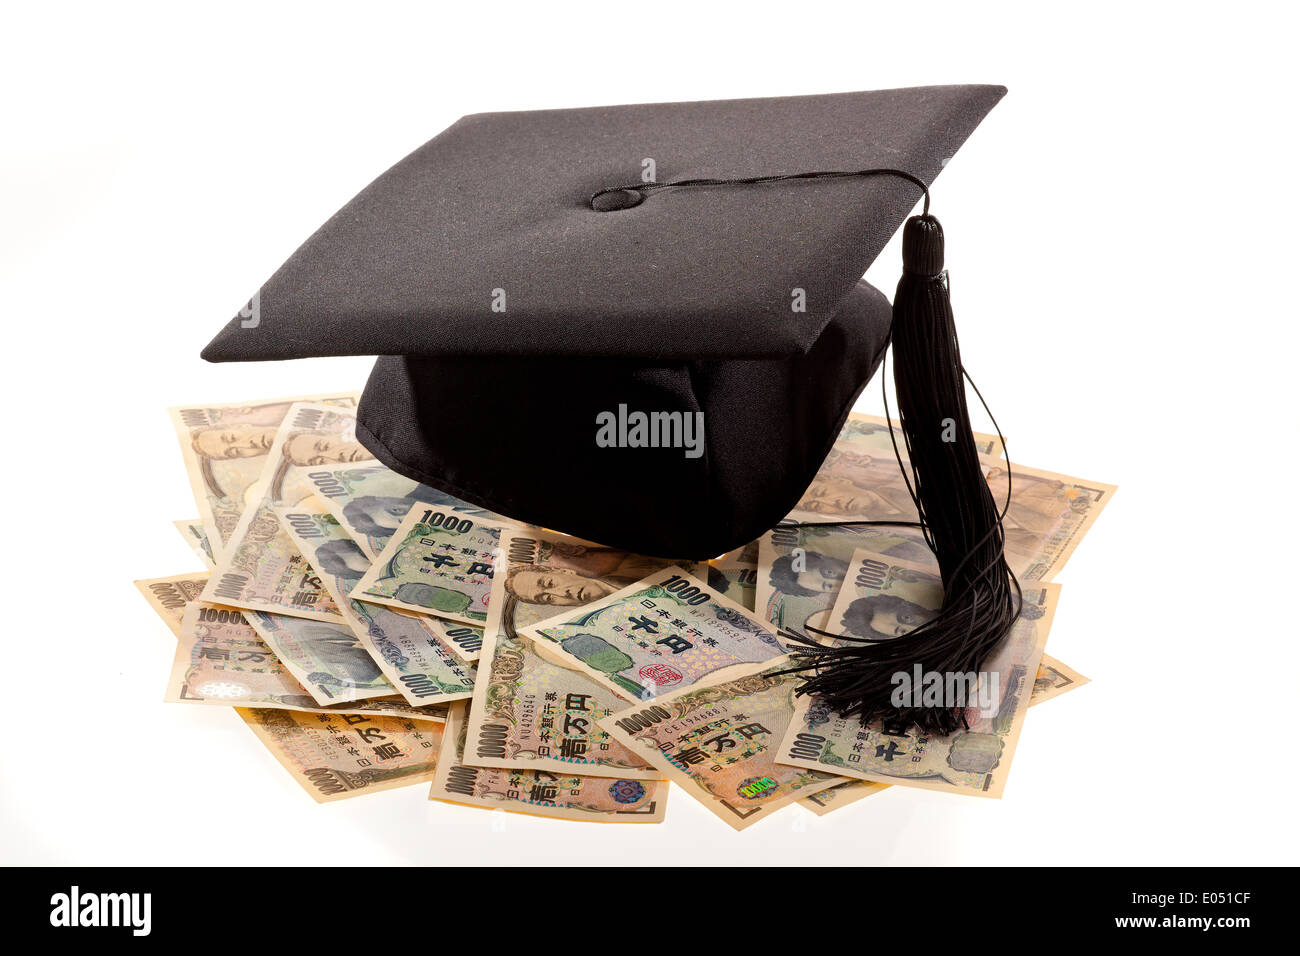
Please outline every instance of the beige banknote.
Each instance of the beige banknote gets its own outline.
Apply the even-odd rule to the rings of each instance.
[[[1044,652],[1041,659],[1037,676],[1030,696],[1029,707],[1033,706],[1081,686],[1089,680]],[[850,805],[887,788],[888,784],[859,780],[851,780],[812,795],[799,801],[800,805],[821,816]]]
[[[334,712],[370,713],[430,720],[445,720],[445,705],[414,707],[398,696],[393,696],[322,706],[295,678],[243,617],[226,609],[191,601],[183,613],[165,697],[167,702],[284,709],[317,713]],[[175,616],[175,610],[150,600],[165,621]]]
[[[246,495],[258,480],[277,431],[294,402],[309,402],[355,408],[357,397],[354,392],[327,395],[218,404],[196,404],[176,407],[168,410],[179,441],[186,469],[200,514],[200,518],[217,558],[232,534],[247,504]]]
[[[215,566],[210,541],[200,519],[181,519],[173,521],[173,525],[208,570],[212,570]]]
[[[413,505],[418,503],[473,516],[479,516],[505,523],[513,523],[503,517],[397,473],[376,462],[324,466],[310,472],[315,494],[372,561],[376,559]]]
[[[799,806],[806,808],[820,817],[858,802],[863,799],[888,789],[890,785],[862,780],[849,780],[798,800]]]
[[[1116,486],[1026,467],[1017,463],[1011,463],[1011,496],[1007,505],[1007,466],[1005,462],[986,462],[985,473],[999,509],[1006,508],[1003,520],[1007,563],[1022,582],[1050,581],[1055,578],[1115,493]]]
[[[707,679],[685,689],[618,712],[601,721],[614,737],[661,771],[733,828],[741,830],[799,799],[846,781],[842,776],[815,770],[776,764],[777,748],[795,712],[795,691],[803,678],[783,672],[792,663],[788,656],[775,659],[761,672],[730,680]]]
[[[827,630],[827,620],[854,552],[863,548],[919,563],[933,562],[933,556],[918,529],[904,528],[783,526],[772,529],[760,539],[755,612],[777,627],[803,631],[810,626]]]
[[[317,498],[309,497],[293,505],[274,509],[286,532],[316,571],[317,576],[339,608],[348,627],[397,691],[411,704],[420,705],[469,698],[474,684],[474,668],[461,662],[438,629],[425,616],[351,599],[349,593],[372,563]]]
[[[943,737],[919,733],[915,728],[905,733],[886,733],[882,726],[836,715],[818,699],[806,696],[797,699],[795,715],[779,747],[780,762],[872,781],[986,797],[1002,795],[1059,594],[1058,584],[1026,586],[1022,612],[1008,635],[984,665],[978,681],[979,694],[990,698],[965,709],[969,728]],[[927,692],[932,675],[906,675],[917,695]],[[895,689],[905,694],[906,685]]]
[[[663,821],[668,784],[664,781],[554,773],[547,771],[473,767],[463,763],[466,735],[465,722],[466,702],[450,704],[444,735],[444,744],[429,798],[482,807],[580,821],[615,823],[658,823]]]
[[[355,439],[355,416],[350,410],[319,404],[297,403],[292,406],[273,441],[262,474],[249,496],[255,501],[245,510],[203,595],[205,601],[257,611],[342,622],[341,614],[276,518],[274,507],[293,504],[313,493],[310,473],[318,466],[334,462],[367,460],[372,456]]]
[[[465,624],[483,626],[486,621],[493,575],[500,549],[500,535],[509,526],[493,520],[430,506],[412,507],[369,570],[352,590],[354,598],[422,613]]]
[[[430,781],[434,776],[444,728],[442,724],[374,714],[338,713],[307,713],[284,710],[239,707],[235,710],[288,773],[318,802],[328,802]]]
[[[1078,688],[1090,682],[1090,679],[1084,676],[1045,652],[1040,663],[1030,701],[1030,707]]]
[[[182,621],[186,608],[197,600],[209,577],[208,572],[188,572],[183,574],[159,578],[138,580],[133,583],[176,636],[180,637]]]
[[[638,582],[581,607],[570,608],[519,631],[526,637],[552,643],[573,665],[621,695],[643,700],[690,686],[706,676],[728,670],[733,678],[763,669],[765,663],[787,652],[770,626],[675,564],[654,573]]]
[[[907,461],[903,435],[896,430],[892,440],[889,425],[884,418],[854,413],[850,415],[817,474],[789,516],[793,521],[818,521],[858,519],[916,521],[917,513],[894,450],[896,441],[898,453]],[[976,448],[984,455],[998,459],[1005,451],[998,436],[975,433]]]
[[[518,630],[552,616],[557,607],[580,607],[612,593],[671,563],[585,542],[570,537],[534,529],[506,529],[501,536],[501,555],[493,578],[482,669],[469,713],[467,763],[478,766],[541,769],[559,772],[654,779],[662,776],[612,738],[596,721],[627,706],[630,700],[575,668],[549,644],[522,636]]]

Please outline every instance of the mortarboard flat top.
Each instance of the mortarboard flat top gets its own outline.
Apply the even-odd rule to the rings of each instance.
[[[673,557],[710,557],[755,537],[786,513],[810,481],[850,407],[879,361],[889,331],[889,302],[859,279],[921,195],[916,185],[896,176],[792,181],[750,187],[712,186],[656,190],[632,208],[597,212],[590,199],[600,189],[640,182],[644,159],[653,159],[657,182],[889,167],[930,182],[1006,90],[997,86],[944,86],[815,96],[479,114],[465,117],[379,177],[306,241],[259,291],[257,321],[237,315],[202,353],[210,361],[267,360],[343,354],[380,354],[359,412],[361,439],[392,468],[512,517],[642,552]],[[701,458],[685,458],[681,448],[603,448],[594,443],[595,417],[623,406],[642,411],[703,412],[707,440]],[[791,307],[795,289],[802,290],[803,312]],[[673,501],[672,521],[655,506]]]

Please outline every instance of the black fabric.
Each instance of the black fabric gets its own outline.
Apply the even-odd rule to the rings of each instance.
[[[278,359],[337,354],[638,356],[657,360],[773,357],[805,351],[919,198],[915,185],[886,177],[658,191],[631,209],[598,213],[588,203],[597,189],[640,182],[643,158],[656,161],[656,180],[764,175],[883,166],[904,169],[929,183],[1006,90],[995,86],[940,86],[846,94],[482,114],[465,117],[378,178],[307,240],[260,290],[256,323],[237,315],[202,354],[211,361]],[[806,293],[806,312],[790,309],[795,287]],[[491,310],[497,288],[505,291],[505,312]]]
[[[807,353],[776,359],[650,363],[628,359],[483,357],[432,358],[384,357],[377,360],[358,409],[358,437],[373,454],[394,470],[510,517],[640,553],[673,558],[708,559],[758,537],[791,510],[823,460],[860,391],[880,361],[889,329],[890,303],[878,290],[860,282]],[[600,448],[595,443],[597,415],[622,403],[630,410],[704,412],[705,441],[701,458],[687,458],[682,448]]]
[[[1006,90],[993,86],[943,86],[831,95],[484,114],[465,117],[378,178],[303,244],[202,353],[210,361],[263,360],[346,354],[379,354],[359,409],[360,438],[380,459],[399,472],[511,517],[630,550],[672,558],[709,558],[754,538],[787,514],[815,473],[853,402],[879,361],[891,317],[884,296],[858,281],[920,196],[917,185],[895,176],[659,189],[627,203],[591,203],[594,192],[640,182],[643,159],[654,159],[657,182],[889,167],[930,182]],[[636,413],[704,413],[704,455],[690,459],[681,448],[598,448],[596,415],[622,406]]]

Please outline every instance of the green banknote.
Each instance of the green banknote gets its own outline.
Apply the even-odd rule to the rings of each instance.
[[[481,627],[486,621],[495,566],[498,558],[501,532],[508,526],[492,520],[425,506],[412,508],[377,559],[353,590],[353,597]]]
[[[365,647],[346,624],[247,610],[242,616],[271,648],[297,681],[321,704],[345,703],[391,695],[397,692]],[[229,608],[231,614],[240,613]]]
[[[444,743],[429,798],[481,807],[580,821],[614,823],[658,823],[663,821],[668,785],[664,781],[556,773],[542,770],[506,769],[467,766],[462,759],[466,748],[465,702],[450,704],[444,735]]]
[[[827,617],[846,574],[851,556],[856,550],[866,549],[919,563],[933,562],[933,557],[919,530],[907,528],[886,528],[780,525],[760,538],[755,612],[776,627],[800,631],[809,626],[827,629]]]
[[[371,713],[430,720],[445,720],[446,705],[414,707],[396,695],[322,706],[317,702],[238,612],[190,600],[184,607],[178,628],[178,640],[165,697],[168,702],[281,709],[318,713],[333,712]],[[176,611],[146,593],[147,598],[169,624]]]
[[[177,435],[194,496],[200,510],[200,518],[217,558],[233,533],[248,503],[247,494],[258,480],[278,430],[295,402],[308,402],[355,408],[357,395],[350,393],[221,404],[195,404],[168,409]]]
[[[275,508],[276,514],[301,553],[306,557],[342,613],[347,626],[399,693],[415,706],[470,697],[474,682],[474,668],[462,663],[427,617],[349,598],[350,592],[372,563],[318,500],[310,497],[294,505]]]
[[[501,554],[494,577],[485,636],[484,675],[477,681],[469,714],[467,763],[478,766],[542,769],[573,774],[616,775],[657,780],[661,775],[611,737],[596,721],[628,704],[628,700],[579,669],[549,642],[537,642],[520,634],[520,629],[553,616],[557,607],[579,607],[608,596],[670,563],[535,529],[506,529],[501,536]]]
[[[282,766],[317,802],[329,802],[433,780],[444,728],[441,724],[373,714],[343,713],[314,714],[282,710],[236,707],[236,711]]]
[[[743,665],[748,673],[762,668],[763,663],[786,653],[771,627],[748,611],[691,576],[682,567],[670,566],[610,595],[581,607],[569,609],[519,631],[534,640],[552,642],[575,666],[622,695],[645,701],[666,692],[691,686],[705,676]]]
[[[707,567],[708,583],[715,590],[751,611],[755,611],[760,541],[756,540],[708,562]]]
[[[965,708],[969,728],[941,737],[915,731],[888,734],[879,723],[869,724],[833,713],[817,698],[806,696],[797,699],[795,715],[779,748],[779,762],[871,781],[989,797],[1001,796],[1032,691],[1059,594],[1057,584],[1026,586],[1022,612],[1010,632],[977,675],[980,701]],[[895,688],[902,695],[909,686],[920,695],[937,686],[924,674],[908,675],[908,682]],[[952,675],[936,675],[940,682]],[[889,596],[888,587],[877,592]]]
[[[602,723],[616,738],[661,771],[733,828],[741,830],[799,799],[846,781],[843,777],[826,772],[777,764],[777,748],[794,714],[794,693],[803,678],[780,672],[790,666],[790,657],[773,659],[763,671],[728,680],[705,680],[685,689],[658,697],[650,703],[638,704],[604,719]]]
[[[434,488],[401,475],[376,462],[325,466],[314,470],[309,475],[316,496],[335,517],[372,561],[376,559],[413,505],[419,503],[437,508],[509,523],[507,519]]]
[[[355,439],[355,416],[351,411],[320,404],[298,403],[292,406],[270,450],[261,476],[249,496],[256,501],[243,514],[203,595],[206,601],[263,612],[342,622],[341,612],[325,592],[312,569],[282,528],[273,510],[279,505],[292,505],[312,494],[314,486],[309,475],[315,468],[328,463],[363,461],[372,457]]]
[[[1031,708],[1038,704],[1089,683],[1089,679],[1071,669],[1058,660],[1044,653],[1041,659],[1029,702]],[[850,805],[865,797],[886,789],[887,785],[863,780],[851,780],[805,798],[798,803],[820,816]]]

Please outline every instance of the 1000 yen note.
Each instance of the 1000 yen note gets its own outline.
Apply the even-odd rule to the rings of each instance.
[[[366,460],[371,456],[355,439],[355,415],[347,410],[325,405],[300,403],[293,405],[275,437],[262,474],[249,496],[256,500],[242,515],[203,596],[204,601],[252,610],[342,622],[341,614],[315,577],[314,572],[281,527],[273,509],[279,505],[292,505],[312,494],[311,471],[317,466],[333,462]]]
[[[468,698],[474,685],[474,668],[461,663],[429,618],[375,604],[353,600],[348,595],[370,566],[370,560],[318,500],[310,497],[294,505],[274,509],[284,528],[317,572],[318,577],[340,609],[349,628],[398,692],[412,704],[418,705]]]
[[[794,693],[802,678],[781,671],[790,666],[790,657],[780,657],[761,672],[732,680],[706,681],[619,712],[601,722],[621,742],[648,761],[733,828],[741,830],[802,797],[844,782],[846,778],[825,772],[776,764],[777,747],[794,713]]]
[[[354,588],[352,598],[397,607],[466,624],[481,626],[486,622],[493,575],[499,553],[501,532],[509,526],[492,520],[425,506],[412,508],[367,573]]]
[[[133,583],[176,636],[180,635],[182,621],[186,608],[197,599],[209,577],[208,572],[191,572],[168,577],[138,580]]]
[[[274,709],[236,708],[237,713],[294,779],[318,802],[329,802],[433,780],[444,728],[441,724],[395,717],[350,713],[312,714]]]
[[[1038,672],[1029,701],[1030,707],[1086,684],[1089,680],[1044,652],[1041,659]],[[870,782],[865,780],[851,780],[810,796],[799,801],[800,805],[821,816],[850,805],[887,788],[887,784]]]
[[[519,632],[536,641],[548,641],[580,669],[619,694],[642,700],[691,686],[708,675],[734,668],[731,677],[762,670],[764,663],[787,653],[772,628],[741,607],[676,566],[670,566],[591,604],[566,610]]]
[[[933,557],[919,530],[907,528],[828,527],[779,525],[760,538],[755,612],[778,628],[789,628],[801,631],[810,626],[827,629],[827,617],[847,572],[850,559],[855,551],[862,548],[920,563],[933,562]]]
[[[861,548],[851,555],[846,576],[827,619],[826,630],[853,638],[875,641],[887,641],[899,637],[937,615],[942,605],[944,591],[937,567],[932,563],[919,563]],[[831,639],[830,643],[848,643]]]
[[[752,612],[756,606],[756,586],[758,578],[759,541],[756,540],[708,562],[707,571],[709,585]]]
[[[295,402],[311,402],[355,408],[357,396],[351,392],[330,395],[219,404],[195,404],[168,409],[177,435],[195,499],[200,509],[200,518],[217,558],[232,534],[247,504],[246,494],[258,480],[278,429]]]
[[[508,523],[507,519],[434,488],[399,474],[376,462],[359,464],[330,465],[315,469],[309,474],[316,496],[372,561],[376,559],[414,504],[425,504],[444,511],[451,511]]]
[[[445,706],[414,707],[398,697],[385,697],[323,706],[304,688],[238,612],[193,601],[185,606],[165,698],[166,702],[284,709],[317,713],[337,712],[368,713],[441,721],[445,718]],[[165,620],[174,612],[159,610]]]
[[[663,821],[668,786],[666,782],[627,778],[560,774],[530,770],[471,767],[463,762],[466,740],[465,718],[466,702],[450,704],[437,771],[429,798],[481,807],[580,821],[615,823],[658,823]]]
[[[965,708],[969,728],[943,737],[914,732],[887,733],[880,723],[867,723],[833,713],[819,698],[804,696],[797,700],[796,712],[779,749],[779,762],[867,780],[987,797],[999,797],[1003,791],[1060,591],[1056,584],[1025,587],[1022,613],[978,675],[962,675],[975,684],[978,701]],[[908,680],[896,687],[903,704],[928,703],[924,696],[958,675],[904,675]]]
[[[668,566],[669,562],[589,543],[538,529],[508,529],[501,534],[501,553],[493,579],[481,676],[477,681],[469,714],[467,763],[475,765],[650,779],[662,776],[612,738],[596,723],[600,718],[627,706],[629,700],[575,667],[552,645],[522,636],[519,630],[553,615],[558,607],[580,607],[608,596],[648,574]]]
[[[313,620],[249,610],[241,615],[272,649],[297,681],[322,705],[352,702],[391,695],[397,691],[347,624]]]

